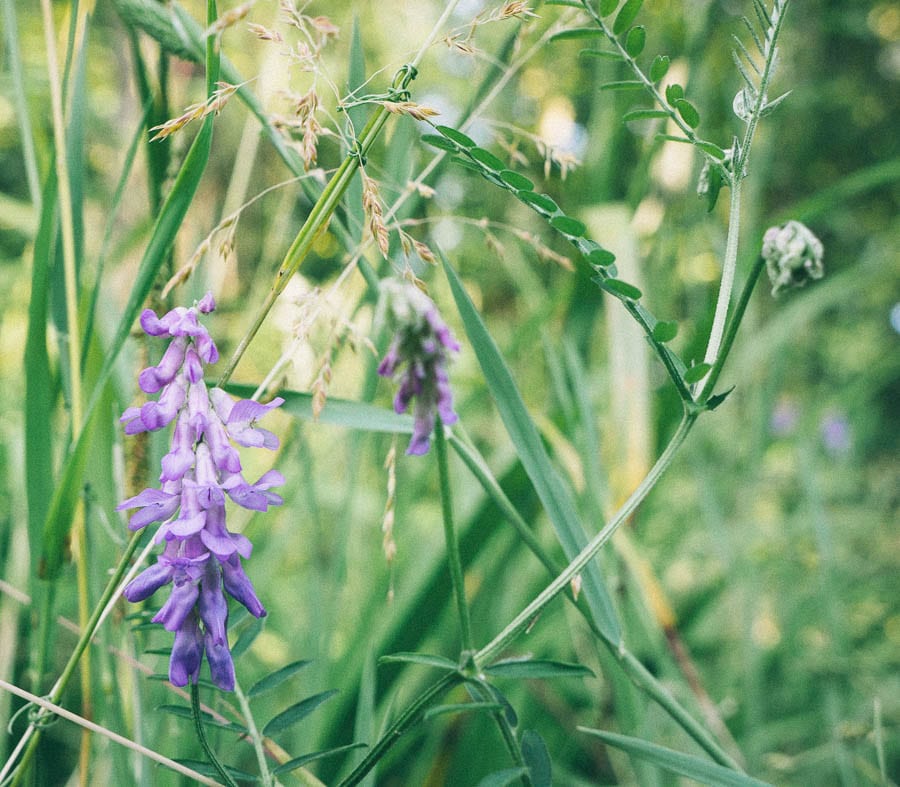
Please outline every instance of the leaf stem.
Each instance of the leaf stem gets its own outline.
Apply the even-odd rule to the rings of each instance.
[[[262,783],[267,787],[271,787],[274,783],[272,775],[268,767],[263,741],[255,722],[247,697],[236,680],[234,692],[237,698],[252,741],[258,764]]]
[[[455,530],[452,507],[452,496],[447,455],[447,444],[443,424],[439,422],[434,431],[440,481],[443,525],[452,587],[455,598],[460,624],[460,633],[463,653],[472,651],[471,624],[466,600],[464,579],[458,541]]]
[[[195,682],[191,682],[191,707],[195,730],[198,739],[205,753],[227,787],[237,787],[236,783],[218,758],[207,737],[202,719],[199,692],[199,685]]]

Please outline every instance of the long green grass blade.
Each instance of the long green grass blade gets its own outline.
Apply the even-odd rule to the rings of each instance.
[[[579,730],[599,738],[609,745],[652,763],[668,772],[693,779],[701,783],[718,787],[772,787],[767,783],[717,764],[652,743],[642,739],[590,728],[578,727]]]
[[[442,255],[443,264],[459,312],[493,398],[523,466],[544,506],[567,556],[571,560],[588,543],[570,493],[552,463],[541,440],[538,430],[530,416],[513,378],[500,352],[454,270]],[[585,569],[583,576],[583,589],[599,629],[610,642],[617,643],[621,641],[621,633],[613,603],[603,582],[596,562],[591,562]]]

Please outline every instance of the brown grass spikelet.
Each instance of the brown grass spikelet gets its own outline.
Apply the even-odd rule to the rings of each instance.
[[[267,41],[271,41],[277,43],[283,43],[284,39],[282,35],[276,30],[270,29],[260,24],[254,23],[247,23],[247,29],[260,40]]]
[[[220,81],[216,83],[217,88],[206,102],[192,104],[179,116],[150,129],[151,132],[157,132],[149,141],[156,141],[167,137],[175,133],[192,121],[205,117],[210,114],[220,112],[239,86]]]
[[[517,18],[523,20],[527,18],[537,18],[538,16],[530,7],[528,4],[519,0],[513,0],[513,2],[507,2],[500,8],[494,11],[489,18],[490,21],[498,21],[511,18]]]
[[[436,192],[434,188],[424,183],[417,181],[407,181],[407,189],[411,192],[415,191],[418,195],[424,199],[429,199],[433,198]]]
[[[437,110],[427,106],[421,105],[411,101],[394,102],[385,100],[380,102],[390,113],[401,115],[407,115],[421,121],[434,117],[440,114]]]
[[[382,548],[386,560],[390,566],[396,556],[397,547],[394,537],[395,509],[396,501],[396,456],[397,440],[395,436],[392,442],[385,459],[383,467],[387,471],[386,500],[382,524],[382,531],[383,535]],[[391,587],[391,595],[393,591]]]
[[[224,31],[233,26],[247,16],[255,3],[255,0],[250,0],[229,10],[220,16],[205,32],[205,37],[221,35]]]
[[[383,209],[376,182],[370,177],[363,175],[363,205],[372,235],[385,259],[387,259],[389,250],[389,234],[383,219]]]
[[[312,385],[313,396],[312,401],[312,411],[314,420],[317,421],[327,402],[328,389],[332,379],[332,372],[330,351],[325,357],[322,363],[318,374]]]

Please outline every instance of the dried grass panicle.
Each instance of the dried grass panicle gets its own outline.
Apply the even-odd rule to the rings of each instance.
[[[314,420],[318,420],[327,402],[327,397],[328,391],[332,378],[332,368],[331,364],[332,348],[329,348],[322,360],[319,371],[312,385],[312,411]]]
[[[221,14],[214,24],[209,27],[205,32],[205,37],[214,36],[219,36],[226,30],[233,26],[247,16],[255,3],[255,0],[248,0],[248,2],[243,3]]]
[[[382,544],[383,553],[388,564],[392,563],[397,553],[397,547],[394,537],[395,509],[396,501],[396,471],[397,441],[396,436],[392,441],[383,466],[387,473],[387,480],[386,489],[387,493],[385,507],[383,515],[382,528],[383,537]]]
[[[568,257],[555,251],[541,241],[537,235],[520,229],[514,229],[513,234],[524,243],[533,248],[541,260],[554,262],[563,268],[568,271],[574,271],[574,266],[572,260]]]
[[[371,178],[363,174],[363,206],[370,230],[383,256],[387,260],[389,249],[389,234],[383,218],[383,207],[378,190],[377,183]]]
[[[212,113],[218,114],[240,86],[220,81],[216,83],[218,87],[205,102],[193,104],[186,108],[182,114],[150,129],[151,132],[156,132],[151,141],[161,140],[175,133],[192,121],[197,119],[201,119]]]
[[[277,43],[283,43],[284,39],[282,35],[277,30],[273,30],[257,23],[247,23],[247,29],[260,40],[267,41],[271,41]]]

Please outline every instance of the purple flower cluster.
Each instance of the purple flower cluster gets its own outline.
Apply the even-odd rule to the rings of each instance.
[[[438,415],[443,424],[453,424],[459,418],[454,411],[447,367],[450,351],[458,352],[460,348],[430,298],[413,285],[405,282],[387,281],[382,284],[382,319],[385,315],[396,334],[377,371],[381,376],[394,378],[400,383],[393,403],[396,413],[404,413],[415,398],[413,435],[406,453],[412,455],[423,455],[429,450],[431,437]]]
[[[250,556],[252,546],[249,539],[226,529],[226,496],[244,508],[262,512],[283,500],[269,489],[285,482],[282,474],[272,469],[252,485],[243,478],[239,453],[232,444],[275,449],[279,442],[274,434],[256,426],[256,420],[284,401],[280,397],[265,405],[249,400],[235,401],[218,387],[208,390],[204,380],[204,364],[216,363],[219,351],[197,315],[212,312],[216,306],[210,292],[194,308],[175,307],[161,318],[148,308],[139,319],[146,334],[172,339],[158,365],[142,370],[138,382],[145,394],[159,394],[158,399],[126,410],[121,419],[128,435],[157,430],[175,422],[171,447],[161,462],[160,488],[150,488],[122,502],[116,510],[139,509],[130,517],[129,528],[136,531],[152,523],[160,522],[154,541],[166,544],[155,565],[148,567],[124,588],[124,595],[131,603],[145,600],[165,585],[172,584],[171,595],[153,619],[176,634],[170,660],[169,681],[178,686],[197,681],[204,651],[214,684],[225,690],[234,690],[234,668],[227,639],[228,606],[223,590],[245,606],[252,615],[262,618],[266,613],[240,563]]]

